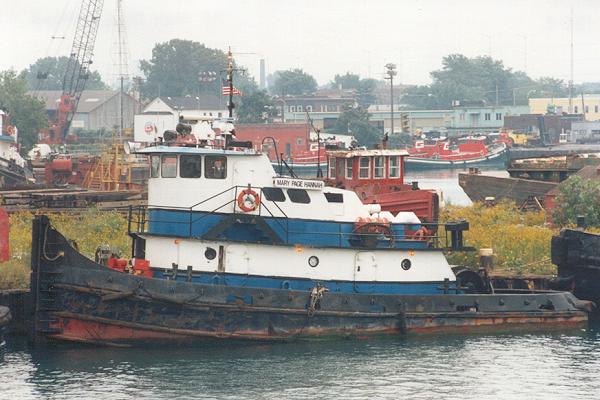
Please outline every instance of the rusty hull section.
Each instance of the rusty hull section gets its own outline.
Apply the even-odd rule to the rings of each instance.
[[[495,332],[526,329],[544,330],[583,327],[587,321],[585,305],[571,294],[564,292],[505,294],[375,295],[326,292],[311,308],[311,294],[307,291],[238,287],[219,285],[205,285],[136,276],[111,270],[89,260],[72,248],[63,236],[49,226],[45,217],[37,217],[34,223],[32,259],[32,297],[34,308],[32,335],[40,341],[51,339],[120,346],[154,342],[189,342],[206,339],[284,341],[312,338],[435,333]]]

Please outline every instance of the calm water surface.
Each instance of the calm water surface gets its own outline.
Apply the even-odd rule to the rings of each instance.
[[[408,171],[405,177],[405,182],[418,181],[420,189],[432,189],[441,190],[443,194],[444,203],[464,206],[473,204],[458,183],[458,174],[462,172],[467,172],[468,168],[464,170],[460,169],[434,170],[436,169],[417,171]],[[480,167],[480,170],[484,173],[502,177],[508,177],[506,170],[498,166],[493,166],[489,167]]]
[[[0,366],[0,399],[62,399],[85,398],[128,399],[150,398],[249,399],[282,399],[333,398],[356,399],[377,398],[400,399],[600,399],[600,333],[597,327],[583,330],[551,334],[501,335],[493,336],[448,336],[328,341],[306,343],[225,345],[188,348],[170,348],[116,349],[67,346],[31,349],[23,343],[11,343],[4,362]]]
[[[319,399],[323,398],[362,399],[382,398],[389,399],[600,399],[600,324],[585,330],[548,334],[477,336],[445,336],[331,341],[284,344],[213,345],[193,348],[163,347],[136,349],[119,349],[61,346],[32,349],[25,342],[12,339],[4,362],[0,364],[0,399],[62,399],[85,398],[116,399],[192,398],[207,399]],[[463,204],[471,203],[458,185],[458,170],[410,172],[406,181],[419,180],[421,188],[442,189],[446,203]]]

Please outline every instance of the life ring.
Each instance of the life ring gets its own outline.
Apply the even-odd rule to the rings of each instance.
[[[427,229],[425,226],[423,226],[411,235],[410,239],[415,240],[426,240],[428,236],[432,235],[431,234]]]
[[[260,203],[260,198],[258,194],[253,189],[248,188],[241,191],[237,198],[237,202],[238,206],[242,211],[246,212],[250,212],[254,211],[259,207]]]
[[[12,135],[11,136],[15,134],[15,127],[11,125],[8,125],[6,129],[8,135]]]

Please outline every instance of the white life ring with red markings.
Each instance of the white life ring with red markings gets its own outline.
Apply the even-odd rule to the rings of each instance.
[[[237,204],[240,209],[245,212],[250,212],[254,211],[259,208],[260,202],[260,196],[252,189],[248,188],[241,191],[237,198]]]
[[[8,125],[6,129],[6,130],[9,136],[10,134],[11,136],[15,134],[15,127],[11,125]]]

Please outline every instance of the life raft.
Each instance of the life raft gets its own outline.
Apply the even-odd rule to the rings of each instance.
[[[251,212],[256,210],[260,205],[260,196],[255,191],[250,188],[242,190],[239,194],[237,198],[237,204],[240,209],[245,212]]]
[[[372,248],[377,247],[378,240],[383,236],[384,239],[389,241],[390,248],[394,246],[394,237],[390,222],[388,219],[380,217],[360,217],[355,221],[353,232],[364,247]]]

